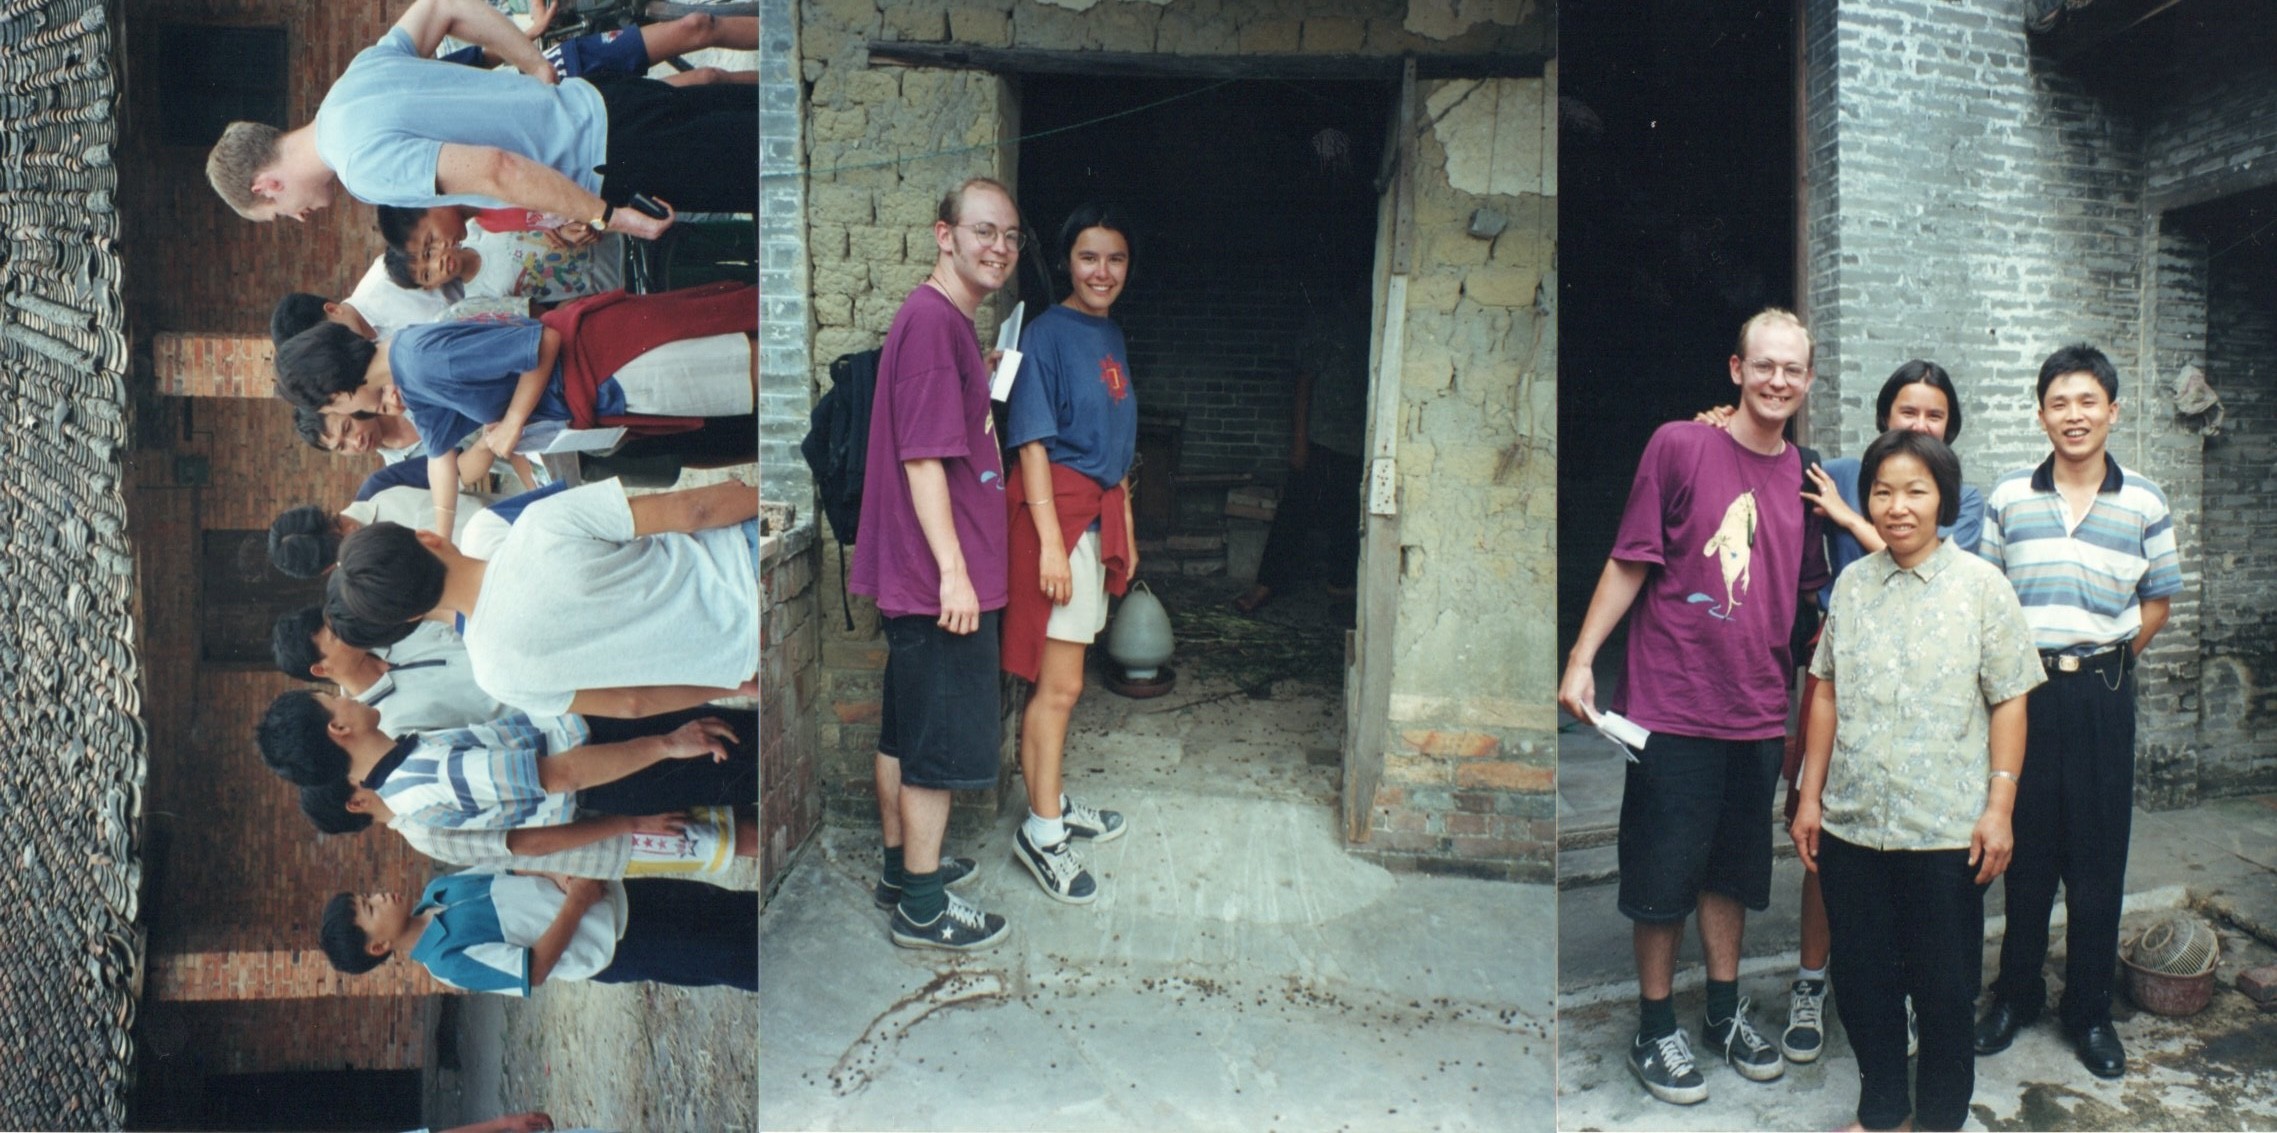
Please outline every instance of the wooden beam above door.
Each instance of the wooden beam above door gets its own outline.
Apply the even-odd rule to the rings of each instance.
[[[871,62],[943,69],[985,70],[994,73],[1064,74],[1097,77],[1375,81],[1399,81],[1407,56],[1314,55],[1192,55],[990,47],[874,41],[867,46]],[[1413,55],[1416,78],[1541,78],[1550,55],[1543,53],[1509,53],[1486,55]]]

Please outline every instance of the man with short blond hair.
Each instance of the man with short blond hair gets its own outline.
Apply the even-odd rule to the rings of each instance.
[[[1688,421],[1661,426],[1641,458],[1618,534],[1560,682],[1559,704],[1578,719],[1597,720],[1593,666],[1599,649],[1625,616],[1628,620],[1625,679],[1611,706],[1650,734],[1629,756],[1619,829],[1620,911],[1631,919],[1640,990],[1640,1023],[1626,1060],[1653,1097],[1680,1105],[1703,1101],[1708,1089],[1671,1004],[1675,959],[1686,921],[1697,909],[1707,970],[1706,1042],[1714,1053],[1747,1078],[1767,1082],[1783,1073],[1782,1054],[1751,1027],[1736,979],[1746,910],[1768,908],[1771,873],[1770,810],[1788,712],[1790,638],[1799,594],[1826,582],[1823,549],[1812,547],[1799,495],[1804,485],[1801,455],[1782,435],[1813,381],[1814,344],[1807,329],[1791,312],[1769,308],[1746,321],[1727,367],[1740,401],[1725,429]]]
[[[944,888],[970,875],[971,863],[939,856],[955,790],[990,788],[997,782],[1000,738],[998,618],[1007,600],[1008,530],[1001,451],[990,408],[990,374],[972,318],[980,302],[1011,279],[1022,243],[1019,212],[1002,183],[973,177],[944,195],[932,231],[938,254],[933,269],[900,306],[880,351],[866,462],[866,480],[848,588],[878,601],[888,649],[875,773],[885,857],[878,902],[894,906],[889,935],[901,946],[967,950],[995,945],[1010,931],[1003,917],[974,909]]]

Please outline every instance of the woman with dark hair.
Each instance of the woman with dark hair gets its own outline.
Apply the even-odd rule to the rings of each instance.
[[[1841,577],[1812,662],[1804,761],[1790,833],[1806,870],[1823,876],[1838,1005],[1862,1078],[1854,1129],[1959,1129],[1968,1116],[1975,1058],[1973,1009],[1981,978],[1985,887],[2007,868],[2014,846],[2010,818],[2024,756],[2027,692],[2047,680],[2019,601],[2002,571],[1939,535],[1959,512],[1960,461],[1929,432],[1892,429],[1866,448],[1859,475],[1879,548]],[[1910,1089],[1906,1056],[1917,1011],[1920,1061]]]
[[[1019,452],[1019,472],[1007,486],[1010,511],[1009,600],[1003,619],[1002,667],[1035,684],[1022,717],[1020,756],[1031,811],[1015,837],[1015,853],[1049,895],[1065,903],[1084,904],[1097,899],[1097,885],[1071,848],[1074,837],[1108,841],[1124,832],[1121,814],[1072,803],[1062,791],[1062,764],[1070,715],[1083,690],[1085,652],[1106,622],[1108,593],[1122,594],[1138,563],[1126,482],[1135,455],[1137,418],[1123,334],[1109,315],[1126,282],[1133,244],[1126,221],[1115,207],[1088,203],[1076,209],[1061,227],[1058,264],[1069,278],[1071,294],[1030,322],[1021,338],[1022,361],[1008,400],[1005,442]]]
[[[1781,1036],[1781,1050],[1792,1062],[1814,1061],[1823,1045],[1823,1019],[1829,937],[1821,879],[1807,871],[1802,881],[1799,972],[1791,986],[1789,1020]],[[1883,384],[1876,401],[1876,428],[1886,431],[1906,431],[1937,438],[1944,453],[1962,428],[1962,404],[1949,372],[1933,361],[1914,359],[1898,367]],[[1834,458],[1805,470],[1812,487],[1803,494],[1827,518],[1827,557],[1836,578],[1851,564],[1884,547],[1884,540],[1863,512],[1860,458]],[[1955,457],[1955,491],[1948,492],[1937,536],[1972,554],[1978,542],[1984,514],[1984,497],[1977,489],[1959,481],[1958,461]],[[1790,821],[1796,816],[1802,755],[1801,738],[1809,733],[1815,678],[1805,675],[1801,711],[1783,763],[1782,776],[1788,786],[1785,814]],[[1820,607],[1830,607],[1834,584],[1820,591]]]

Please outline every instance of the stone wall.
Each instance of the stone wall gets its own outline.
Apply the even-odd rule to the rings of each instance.
[[[1405,306],[1397,431],[1400,506],[1398,607],[1384,772],[1366,850],[1385,862],[1443,871],[1547,880],[1554,865],[1556,623],[1540,614],[1555,607],[1556,324],[1555,319],[1555,73],[1546,79],[1459,80],[1418,85],[1426,128],[1415,145],[1415,253]],[[1491,239],[1467,231],[1480,208],[1501,213],[1508,226]]]
[[[1527,625],[1516,611],[1554,606],[1554,320],[1537,284],[1554,263],[1554,82],[1427,83],[1443,122],[1422,149],[1423,225],[1407,357],[1399,361],[1403,543],[1387,770],[1368,852],[1396,864],[1545,879],[1551,874],[1555,627]],[[941,190],[974,173],[1011,180],[1021,119],[1016,86],[992,75],[871,65],[865,48],[873,39],[1162,54],[1480,54],[1547,50],[1550,20],[1531,2],[1477,7],[1448,0],[1374,0],[1336,5],[1295,0],[999,0],[977,3],[817,0],[798,9],[798,77],[805,83],[806,253],[813,330],[806,377],[824,389],[831,358],[875,346],[905,293],[920,281],[935,255],[925,230]],[[867,789],[881,651],[872,608],[857,600],[852,633],[837,613],[835,543],[822,550],[822,688],[816,713],[828,812],[833,819],[872,821]],[[1473,209],[1485,205],[1508,217],[1507,233],[1490,241],[1459,235]],[[802,430],[806,403],[764,401],[767,427]],[[1280,432],[1285,393],[1258,407],[1258,428]],[[1224,456],[1269,460],[1264,439]],[[1003,299],[983,307],[979,330],[990,336]]]
[[[2277,273],[2277,257],[2260,248],[2240,249],[2212,266],[2205,367],[2225,403],[2226,417],[2220,435],[2206,439],[2204,545],[2207,549],[2198,691],[2200,725],[2196,786],[2203,796],[2269,791],[2277,781],[2277,515],[2267,504],[2277,492]]]

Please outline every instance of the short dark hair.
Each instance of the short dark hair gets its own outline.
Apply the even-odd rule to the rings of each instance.
[[[423,289],[418,281],[415,269],[408,253],[399,248],[390,246],[383,252],[382,259],[383,269],[390,282],[402,289],[415,291]]]
[[[315,634],[324,627],[321,607],[310,606],[278,616],[272,625],[272,656],[280,671],[299,680],[313,682],[320,680],[312,671],[314,665],[323,660],[313,641]]]
[[[300,809],[320,833],[331,835],[355,834],[369,828],[373,823],[372,815],[350,811],[347,804],[354,796],[355,786],[344,779],[327,784],[302,786],[298,789]]]
[[[257,725],[255,738],[265,763],[273,772],[300,787],[345,781],[349,773],[349,756],[327,732],[332,717],[310,689],[289,690],[274,699]]]
[[[1957,521],[1960,504],[1962,472],[1960,459],[1942,440],[1924,433],[1898,429],[1886,431],[1867,447],[1860,459],[1858,498],[1863,502],[1870,498],[1872,485],[1881,465],[1890,458],[1902,455],[1916,458],[1929,473],[1939,492],[1938,526],[1949,527]]]
[[[296,579],[316,578],[336,562],[341,541],[334,514],[316,505],[300,505],[279,514],[269,527],[268,552],[270,563],[281,573]]]
[[[294,428],[301,439],[311,447],[323,451],[332,451],[326,440],[325,415],[301,406],[292,405]]]
[[[1054,266],[1064,271],[1073,252],[1076,239],[1086,230],[1094,227],[1107,229],[1122,236],[1131,260],[1138,258],[1138,243],[1124,211],[1116,204],[1091,201],[1078,206],[1064,221],[1058,235],[1058,254]]]
[[[2076,372],[2086,372],[2092,375],[2102,387],[2108,400],[2117,401],[2119,396],[2119,378],[2115,367],[2102,351],[2086,343],[2075,343],[2058,349],[2045,359],[2039,371],[2036,389],[2036,403],[2044,402],[2047,389],[2057,377]]]
[[[336,595],[346,613],[359,622],[375,625],[410,622],[422,617],[440,604],[448,570],[441,559],[418,540],[413,529],[383,521],[365,525],[340,543],[335,578],[329,586],[328,603]]]
[[[304,292],[293,292],[286,295],[275,305],[270,322],[270,332],[273,346],[278,346],[302,332],[327,320],[325,307],[329,300],[322,296]]]
[[[1948,372],[1936,362],[1915,358],[1898,367],[1884,384],[1877,398],[1876,409],[1876,427],[1885,430],[1889,428],[1888,419],[1897,396],[1908,385],[1921,384],[1930,386],[1943,394],[1947,402],[1948,418],[1942,439],[1951,444],[1961,433],[1963,414],[1961,400]]]
[[[355,923],[355,898],[353,894],[342,892],[333,896],[325,906],[320,927],[320,941],[324,954],[335,969],[345,974],[360,975],[376,968],[388,958],[384,955],[374,956],[366,950],[369,940],[365,931]]]
[[[376,352],[376,345],[342,324],[324,321],[297,334],[277,346],[275,364],[279,392],[292,404],[320,412],[335,395],[354,393],[366,384],[365,374]]]
[[[428,208],[381,205],[377,207],[377,227],[386,245],[391,249],[409,252],[408,242],[414,230],[427,214]]]
[[[343,595],[340,575],[336,571],[328,581],[323,611],[326,623],[343,643],[366,650],[375,650],[398,643],[408,637],[418,627],[416,622],[373,622],[358,616],[349,608]]]

